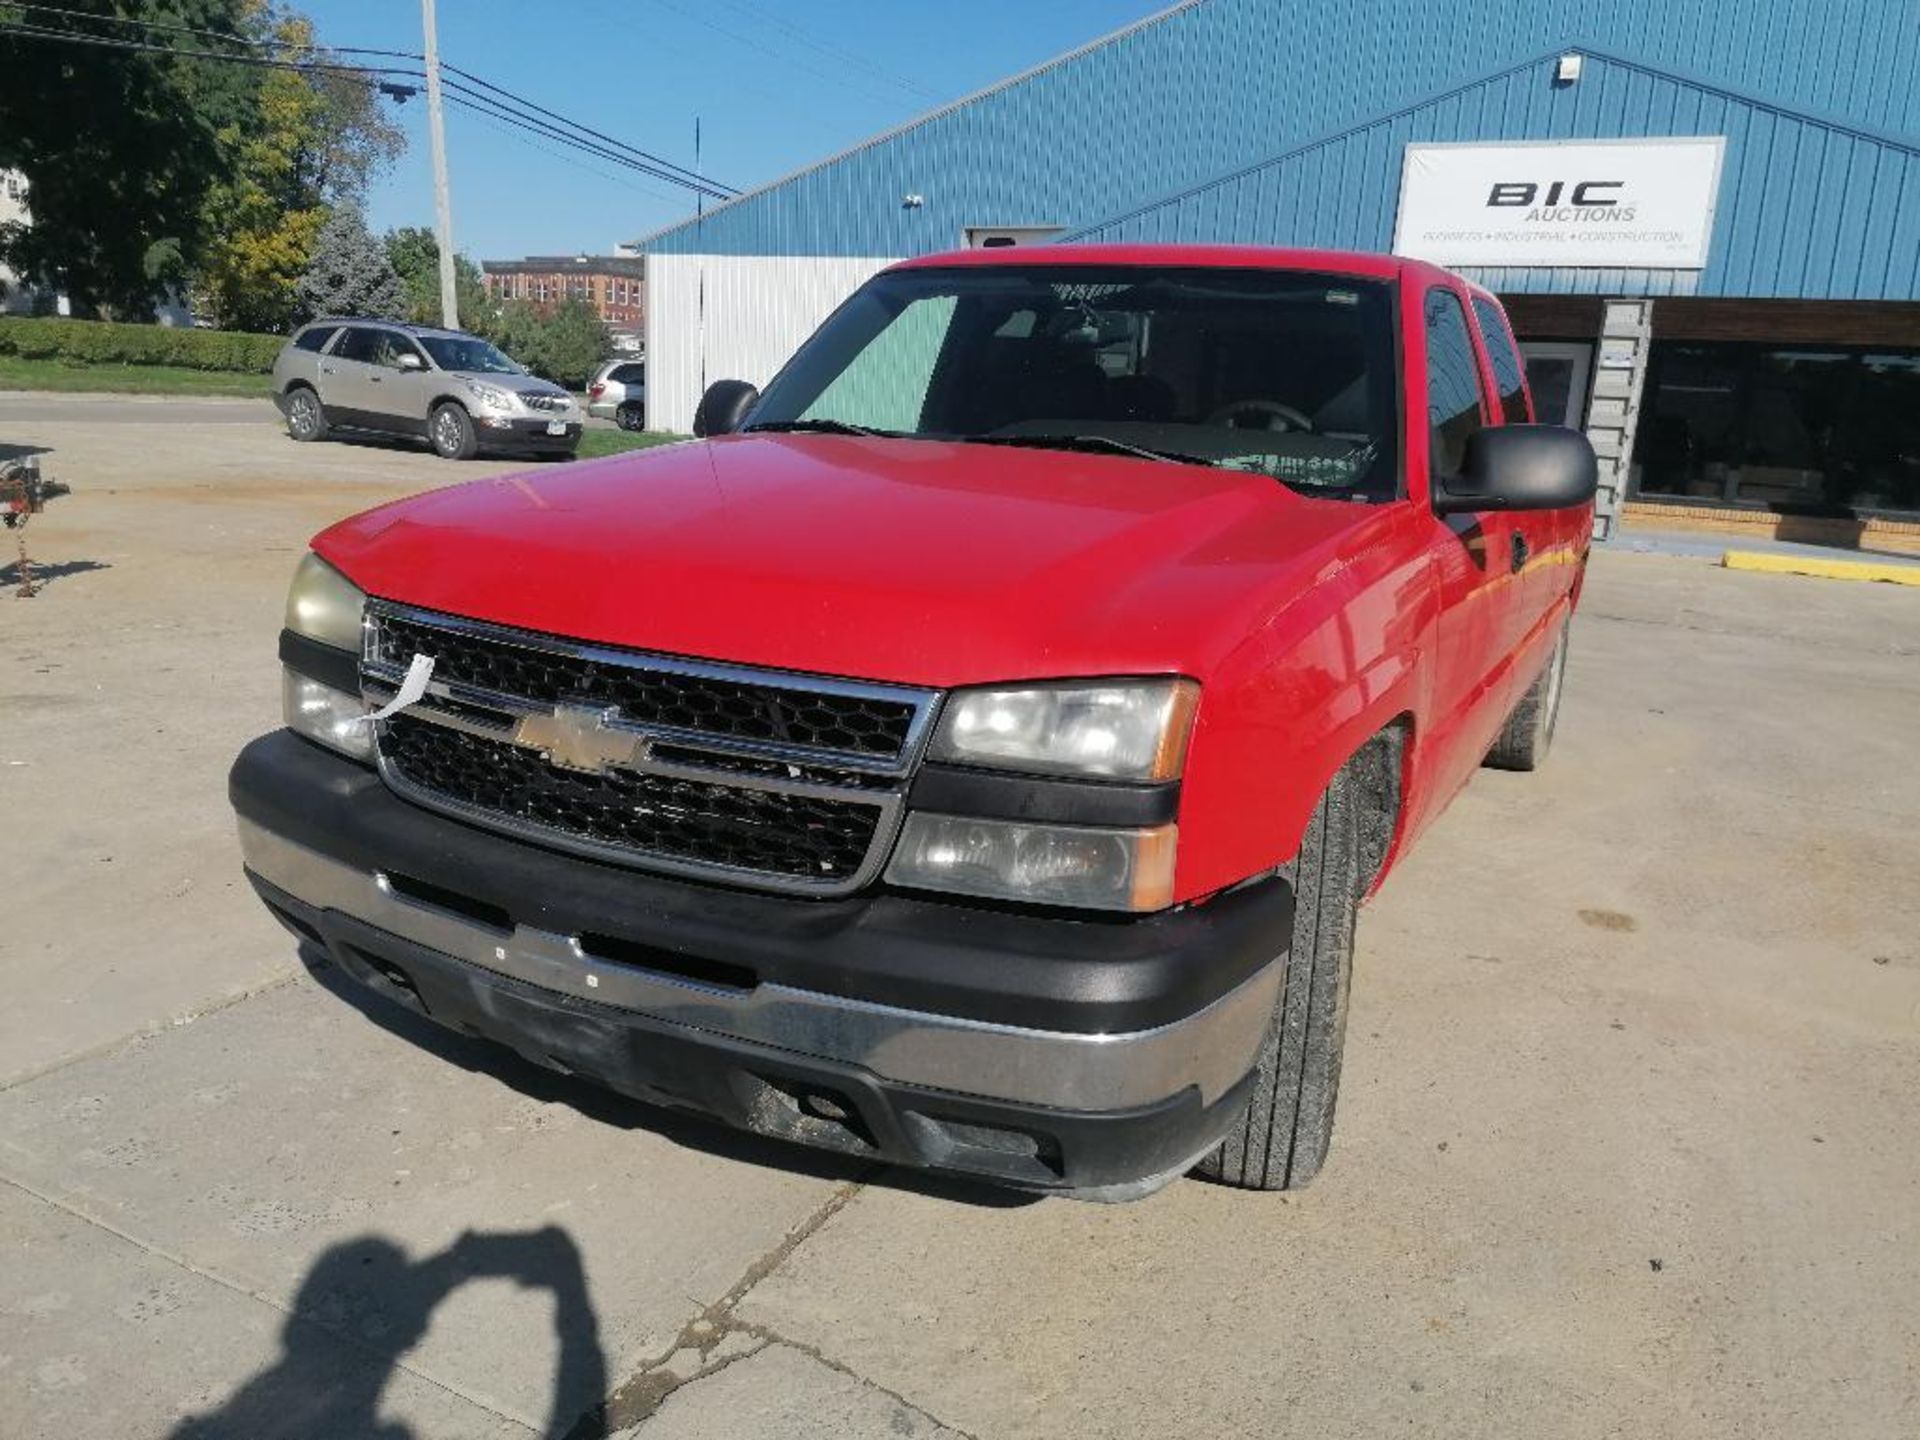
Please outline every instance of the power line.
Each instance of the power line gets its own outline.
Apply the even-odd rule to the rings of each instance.
[[[719,192],[715,198],[725,198],[738,192],[732,187],[723,185],[664,158],[639,149],[558,114],[459,67],[443,62],[442,69],[505,98],[519,106],[566,125],[587,135],[630,151],[650,162],[677,173],[684,181],[693,181],[710,193]]]
[[[723,0],[732,8],[761,23],[781,31],[790,40],[831,60],[836,60],[864,74],[871,75],[925,101],[937,101],[942,98],[939,93],[878,65],[870,58],[831,42],[814,39],[808,31],[788,18],[775,14],[748,0]]]
[[[279,39],[260,39],[226,31],[202,28],[175,23],[102,14],[49,5],[26,3],[22,0],[5,0],[0,8],[73,18],[93,23],[137,28],[142,30],[184,34],[223,41],[254,49],[322,50],[340,54],[353,54],[422,61],[424,56],[416,52],[325,45],[318,42],[302,42]]]
[[[636,158],[624,151],[583,139],[556,126],[519,112],[471,87],[453,79],[444,83],[452,99],[458,97],[465,108],[478,109],[495,117],[555,140],[581,151],[716,199],[730,198],[730,192],[702,181],[687,178]]]
[[[719,200],[739,193],[733,188],[701,177],[679,165],[572,120],[463,69],[443,62],[441,70],[460,76],[511,101],[509,105],[450,81],[450,88],[462,90],[478,101],[495,107],[501,118],[524,123],[563,143]],[[326,71],[373,83],[369,76],[397,76],[411,80],[425,80],[424,71],[308,60],[298,61],[182,48],[178,46],[43,27],[0,23],[0,33],[103,48],[152,53],[300,72]],[[55,6],[12,4],[11,8],[220,39],[256,51],[278,47],[421,60],[421,56],[410,52],[369,50],[363,47],[327,47],[299,42],[258,41],[225,32],[151,21],[98,16]],[[594,144],[512,108],[516,105],[606,145]]]
[[[729,39],[778,60],[785,66],[808,73],[829,84],[858,91],[870,99],[891,107],[898,107],[902,102],[896,97],[883,94],[867,86],[851,82],[844,76],[828,73],[792,55],[773,48],[751,35],[720,23],[698,9],[689,7],[676,0],[656,0],[662,7]]]
[[[243,55],[188,49],[115,37],[89,35],[56,29],[0,23],[0,34],[112,49],[163,54],[179,58],[197,59],[306,73],[329,72],[359,78],[369,84],[377,83],[367,76],[399,75],[417,79],[424,78],[422,72],[383,67],[336,64],[319,61],[297,61],[277,60],[255,55]]]
[[[530,133],[523,133],[524,129],[502,122],[497,115],[454,97],[448,97],[448,103],[464,109],[496,131],[536,151],[605,181],[669,203],[674,203],[675,197],[667,192],[642,183],[625,175],[590,164],[565,150],[530,137]]]

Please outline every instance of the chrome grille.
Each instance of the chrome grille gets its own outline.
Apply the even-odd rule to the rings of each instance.
[[[522,392],[520,397],[527,408],[548,412],[558,412],[567,409],[570,402],[568,396],[552,394]]]
[[[921,748],[936,696],[930,692],[696,662],[596,646],[375,602],[368,607],[362,662],[362,688],[370,703],[387,702],[416,652],[435,658],[427,698],[379,726],[378,755],[382,775],[397,793],[485,825],[645,868],[718,877],[763,887],[834,895],[856,888],[876,874],[898,828],[906,785]]]

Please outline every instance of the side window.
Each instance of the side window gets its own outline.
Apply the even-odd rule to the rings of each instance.
[[[1528,423],[1529,417],[1524,381],[1524,371],[1512,333],[1499,306],[1483,297],[1475,296],[1472,303],[1495,377],[1503,419],[1507,423]]]
[[[608,378],[622,384],[643,385],[645,381],[645,366],[640,364],[624,364],[616,367]]]
[[[379,332],[361,327],[349,327],[336,345],[332,355],[336,358],[373,364],[379,345]]]
[[[408,337],[398,332],[382,332],[383,341],[379,363],[398,368],[402,354],[412,354],[418,359],[422,368],[427,368],[427,358],[418,345]]]
[[[957,304],[956,296],[932,296],[912,302],[846,366],[803,413],[802,419],[834,419],[880,429],[913,432],[918,430],[939,354],[945,344]]]
[[[1446,289],[1430,289],[1424,303],[1427,355],[1431,466],[1435,475],[1453,475],[1461,469],[1468,437],[1482,427],[1480,379],[1465,312],[1456,296]]]
[[[317,353],[323,349],[327,341],[341,328],[333,325],[315,325],[307,328],[296,337],[294,343],[295,347],[304,351]]]

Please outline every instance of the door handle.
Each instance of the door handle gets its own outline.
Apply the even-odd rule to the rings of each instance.
[[[1524,534],[1516,530],[1511,533],[1511,570],[1516,573],[1522,570],[1529,557],[1529,546]]]
[[[374,383],[380,383],[383,377],[376,373],[369,376],[370,381]]]

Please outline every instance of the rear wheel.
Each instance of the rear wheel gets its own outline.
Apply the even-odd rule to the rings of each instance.
[[[1491,768],[1533,772],[1544,761],[1551,745],[1561,696],[1568,649],[1569,624],[1562,624],[1549,660],[1510,715],[1484,762]]]
[[[313,442],[325,438],[329,428],[318,395],[305,385],[289,390],[286,401],[286,422],[289,435],[298,442]]]
[[[637,432],[645,428],[644,408],[641,402],[630,401],[621,403],[616,409],[615,420],[620,429]]]
[[[1194,1174],[1242,1189],[1281,1190],[1303,1187],[1319,1172],[1330,1144],[1342,1056],[1357,909],[1369,878],[1368,779],[1379,766],[1365,750],[1341,770],[1322,797],[1305,832],[1294,869],[1296,911],[1281,994],[1255,1068],[1253,1092],[1247,1110],[1218,1149],[1199,1163]]]
[[[429,424],[429,439],[436,453],[445,459],[462,460],[471,458],[477,452],[477,438],[471,418],[461,406],[452,402],[445,402],[433,411]]]

